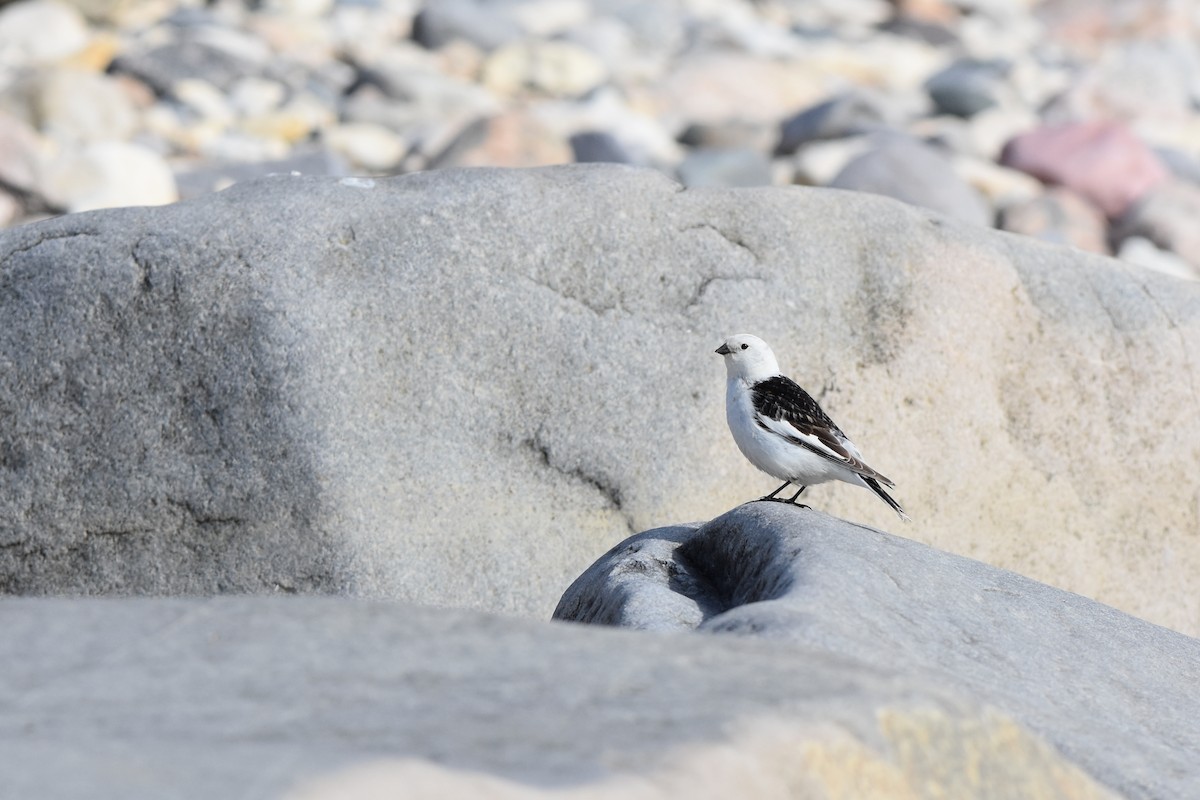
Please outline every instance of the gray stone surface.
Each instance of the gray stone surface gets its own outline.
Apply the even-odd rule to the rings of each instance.
[[[988,108],[998,105],[1002,97],[1003,84],[1012,65],[1002,61],[984,61],[973,59],[960,59],[932,76],[925,82],[925,87],[938,112],[968,118]]]
[[[1200,641],[1133,618],[1106,606],[999,569],[813,511],[774,503],[749,503],[707,523],[646,532],[623,542],[590,567],[564,594],[555,618],[647,629],[689,629],[790,642],[917,675],[1009,712],[1094,776],[1128,798],[1178,798],[1199,796],[1200,708]]]
[[[0,768],[4,796],[56,800],[332,798],[649,798],[747,796],[809,800],[845,797],[846,786],[871,797],[1056,798],[1110,798],[1085,775],[1003,715],[926,682],[809,647],[750,639],[651,635],[337,598],[296,597],[191,599],[13,599],[0,605],[6,647],[0,648]]]
[[[620,142],[616,137],[609,133],[601,131],[588,131],[572,135],[569,140],[575,162],[582,163],[612,163],[627,164],[634,163],[636,159]]]
[[[689,187],[715,186],[734,187],[766,186],[772,184],[771,166],[767,158],[757,151],[746,148],[699,148],[692,151],[679,166],[678,173],[681,183]]]
[[[504,12],[502,4],[483,2],[476,0],[440,0],[424,4],[413,20],[413,38],[425,47],[432,48],[442,47],[457,39],[463,39],[485,50],[491,50],[522,37],[523,31],[517,22]]]
[[[201,74],[214,85],[225,91],[238,80],[248,75],[259,74],[263,66],[252,59],[192,36],[182,35],[180,41],[145,51],[125,54],[114,61],[113,70],[118,74],[128,74],[137,78],[160,94],[171,95],[176,82]]]
[[[957,175],[950,160],[935,148],[913,139],[901,136],[886,136],[869,151],[849,162],[830,183],[831,187],[885,195],[905,202],[934,210],[953,218],[981,226],[990,225],[992,214],[986,202],[978,192]]]
[[[776,146],[775,155],[791,155],[801,146],[809,142],[840,138],[888,129],[894,119],[883,99],[872,93],[855,91],[833,97],[801,111],[784,121],[781,128],[779,141]]]
[[[332,591],[547,616],[569,581],[616,541],[669,520],[707,519],[776,487],[736,452],[723,420],[724,371],[713,349],[730,332],[756,331],[886,475],[916,521],[904,533],[932,545],[1012,569],[1187,632],[1200,630],[1198,489],[1189,476],[1200,459],[1200,416],[1195,413],[1200,327],[1200,288],[1114,262],[960,224],[872,195],[794,188],[686,190],[648,169],[583,165],[539,170],[452,171],[370,181],[278,177],[167,207],[72,215],[3,233],[0,246],[0,588],[17,593],[201,593],[227,591]],[[887,527],[898,524],[889,510],[861,488],[823,485],[809,490],[809,504],[841,516]]]

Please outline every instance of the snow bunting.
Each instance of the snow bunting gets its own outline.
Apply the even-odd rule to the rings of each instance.
[[[860,452],[807,392],[790,379],[780,374],[776,358],[766,343],[754,335],[740,334],[728,338],[715,352],[723,356],[727,372],[726,414],[729,427],[740,452],[758,469],[785,482],[775,491],[760,499],[794,503],[808,486],[835,480],[870,489],[905,520],[909,520],[902,507],[881,486],[894,487],[892,481],[866,464]],[[787,501],[775,496],[786,487],[794,484],[800,489]]]

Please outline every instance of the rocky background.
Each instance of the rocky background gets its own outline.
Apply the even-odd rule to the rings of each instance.
[[[820,185],[883,193],[969,221],[1104,253],[1191,279],[1200,275],[1200,239],[1190,223],[1200,206],[1200,12],[1194,4],[1155,0],[1124,0],[1101,4],[1076,0],[764,0],[760,2],[584,0],[280,0],[177,3],[169,0],[19,0],[0,9],[0,224],[13,224],[50,213],[123,205],[164,203],[217,189],[249,176],[283,172],[381,175],[460,165],[520,166],[605,161],[656,167],[689,186]]]
[[[1194,61],[1189,4],[993,3],[482,3],[211,6],[33,1],[0,7],[6,141],[0,150],[11,221],[123,203],[167,204],[66,214],[0,231],[0,795],[47,798],[674,798],[1178,798],[1199,796],[1200,494],[1200,289],[1187,250]],[[814,487],[811,510],[745,501],[775,487],[739,456],[724,425],[720,339],[741,329],[758,333],[888,475],[916,521],[905,527],[870,493],[844,485]],[[627,162],[497,170],[451,167],[573,160]],[[990,231],[992,220],[1056,243]],[[1114,246],[1126,262],[1085,251]]]

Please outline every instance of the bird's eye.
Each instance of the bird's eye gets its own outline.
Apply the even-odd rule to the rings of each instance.
[[[745,343],[744,342],[741,346],[741,349],[744,350],[748,349],[749,345]]]

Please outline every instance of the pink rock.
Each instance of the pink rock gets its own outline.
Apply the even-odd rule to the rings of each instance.
[[[1001,161],[1004,165],[1023,171],[1048,183],[1062,185],[1084,196],[1112,218],[1118,217],[1150,190],[1167,179],[1167,170],[1155,154],[1123,124],[1108,122],[1087,122],[1040,128],[1016,137],[1005,146]]]

